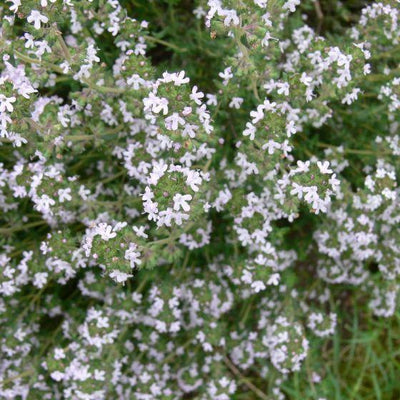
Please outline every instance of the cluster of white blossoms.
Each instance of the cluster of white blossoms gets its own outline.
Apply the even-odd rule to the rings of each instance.
[[[262,339],[262,343],[268,348],[272,364],[279,370],[284,373],[288,373],[290,370],[295,371],[300,369],[301,362],[306,358],[309,344],[303,335],[303,329],[301,325],[297,323],[291,323],[284,317],[278,317],[274,324],[268,326],[266,334]]]
[[[159,161],[154,161],[152,167],[148,180],[148,186],[145,187],[145,191],[142,197],[144,210],[148,215],[150,221],[156,221],[158,226],[164,226],[171,227],[172,221],[177,225],[181,225],[189,219],[191,207],[190,204],[203,183],[209,180],[209,174],[178,165],[168,164],[161,160]],[[178,187],[182,184],[182,192],[186,194],[177,193],[175,189],[172,195],[169,193],[171,184]]]
[[[93,400],[108,399],[169,400],[186,398],[228,400],[254,391],[260,398],[285,399],[281,386],[294,370],[299,372],[316,338],[327,341],[341,323],[342,285],[358,289],[368,313],[387,318],[396,312],[400,287],[400,209],[398,184],[400,145],[400,87],[398,49],[400,38],[399,1],[387,0],[364,7],[359,22],[338,36],[326,37],[312,27],[306,11],[317,3],[312,0],[195,0],[193,10],[197,33],[210,39],[198,41],[202,55],[222,58],[196,76],[189,64],[205,61],[186,58],[175,73],[159,69],[156,53],[146,54],[155,44],[187,57],[192,45],[182,48],[150,33],[151,23],[134,19],[132,9],[117,0],[6,0],[0,7],[0,270],[0,321],[4,327],[0,340],[0,399],[31,398]],[[269,379],[268,397],[250,381]],[[213,73],[212,80],[202,92],[201,82]]]

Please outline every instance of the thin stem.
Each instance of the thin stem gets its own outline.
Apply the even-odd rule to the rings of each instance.
[[[240,323],[243,324],[245,323],[249,315],[252,305],[252,300],[251,296],[248,300],[246,305],[245,308],[242,319],[241,319]]]
[[[372,155],[376,156],[381,155],[390,155],[393,153],[389,152],[380,152],[372,150],[360,149],[354,149],[344,148],[344,152],[346,153],[353,154]],[[319,147],[337,149],[337,146],[332,145],[320,142],[318,144]]]
[[[102,93],[119,94],[126,92],[129,89],[125,88],[110,87],[100,86],[98,85],[93,83],[86,79],[81,80],[91,88],[91,89],[96,90]]]
[[[166,364],[172,360],[176,355],[175,351],[164,358],[163,363]],[[192,338],[187,341],[181,346],[178,347],[185,349],[192,343],[193,339]]]
[[[37,301],[39,300],[42,294],[47,288],[49,284],[48,282],[43,288],[42,288],[35,294],[30,302],[27,307],[23,310],[21,314],[18,315],[18,321],[22,320],[27,313],[36,302]]]
[[[235,376],[237,376],[240,380],[242,382],[255,394],[261,399],[266,400],[270,400],[267,395],[263,392],[250,381],[249,379],[242,375],[242,374],[238,369],[231,361],[228,357],[224,355],[224,361],[227,366]]]
[[[63,53],[68,62],[70,62],[71,58],[71,55],[67,46],[62,36],[62,32],[57,29],[56,33],[57,35],[57,39],[59,43]]]
[[[314,2],[314,6],[316,14],[318,19],[318,23],[317,32],[319,34],[321,30],[324,17],[321,6],[319,2],[319,0],[315,0]]]
[[[94,135],[71,135],[73,136],[68,136],[64,138],[68,141],[78,141],[89,140],[96,139],[96,136]]]
[[[31,370],[24,371],[24,372],[20,374],[4,380],[2,381],[0,381],[0,385],[3,386],[16,380],[23,377],[33,374],[35,372],[32,368]]]
[[[62,69],[58,66],[54,64],[44,61],[37,59],[31,58],[23,54],[16,50],[14,50],[14,54],[20,59],[26,62],[31,64],[42,65],[46,64],[46,66],[50,67],[55,71],[61,74],[65,75]],[[82,79],[82,82],[89,86],[90,89],[96,90],[102,93],[119,94],[126,92],[128,89],[124,88],[108,87],[98,85],[86,79]]]
[[[14,50],[14,54],[21,60],[31,64],[42,65],[45,63],[54,70],[62,74],[63,72],[63,70],[61,68],[54,64],[50,63],[37,59],[32,58],[25,55],[16,50]]]
[[[16,232],[21,231],[35,227],[43,225],[47,225],[47,222],[43,221],[37,221],[24,225],[16,226],[8,228],[0,228],[0,234],[8,234]]]
[[[127,171],[123,170],[121,171],[116,174],[101,181],[102,184],[107,183],[125,174],[125,172]]]
[[[163,239],[146,243],[149,245],[159,245],[172,242],[173,241],[180,236],[181,236],[182,232],[177,233],[179,234],[171,235],[170,237]],[[183,232],[187,232],[194,224],[195,223],[189,223],[183,228]]]
[[[212,162],[212,158],[210,158],[207,162],[203,169],[203,172],[207,172],[208,171],[210,166]]]
[[[107,130],[103,133],[98,134],[98,133],[93,132],[93,130],[89,128],[93,133],[92,135],[73,135],[64,137],[68,142],[68,140],[75,141],[86,140],[90,140],[94,139],[95,140],[101,137],[111,135],[119,134],[123,132],[123,125],[121,124],[111,129]]]
[[[173,44],[158,38],[146,35],[143,35],[143,38],[148,41],[151,42],[158,43],[165,46],[173,49],[179,52],[185,52],[189,51],[185,48],[181,48]]]
[[[139,285],[134,291],[136,293],[142,293],[143,290],[145,286],[149,281],[149,279],[147,278],[145,279],[143,279],[141,283]]]

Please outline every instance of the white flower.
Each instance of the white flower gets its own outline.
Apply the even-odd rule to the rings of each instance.
[[[243,132],[244,137],[245,136],[249,136],[250,141],[251,140],[254,140],[255,136],[256,128],[249,122],[246,123],[246,128]]]
[[[292,195],[297,195],[299,199],[302,199],[303,195],[303,188],[302,186],[297,184],[298,183],[293,182],[292,184],[293,188],[290,193]]]
[[[289,90],[290,86],[289,83],[285,82],[279,82],[281,83],[277,83],[277,93],[281,95],[282,94],[286,96],[290,95],[289,94]]]
[[[140,256],[140,252],[135,250],[137,250],[137,245],[133,243],[131,243],[130,242],[129,247],[125,252],[124,256],[125,260],[131,261],[130,262],[131,269],[132,268],[136,267],[136,265],[140,265],[141,263]]]
[[[27,19],[28,22],[34,24],[34,28],[36,29],[40,29],[41,25],[41,23],[46,23],[48,22],[48,18],[40,13],[40,12],[36,10],[32,10],[30,14]]]
[[[210,106],[213,105],[213,106],[217,106],[217,96],[213,94],[207,94],[206,97],[207,97],[207,101],[206,104]]]
[[[188,203],[186,203],[192,199],[192,197],[190,194],[184,195],[178,193],[174,195],[173,199],[174,203],[174,207],[173,207],[175,211],[179,211],[181,207],[185,212],[187,212],[190,210],[190,207]]]
[[[18,9],[21,5],[21,0],[7,0],[7,1],[12,3],[12,4],[9,8],[11,12],[17,13],[18,11]]]
[[[160,161],[155,161],[153,165],[153,170],[150,174],[150,176],[148,180],[149,184],[156,185],[161,177],[162,177],[168,168],[168,166],[162,158]],[[145,194],[146,198],[151,195],[147,189],[145,189]],[[149,197],[152,198],[154,197]]]
[[[186,106],[182,111],[182,115],[187,116],[191,114],[193,110],[192,107],[188,106]]]
[[[62,204],[64,201],[68,201],[72,200],[71,193],[71,188],[68,188],[64,189],[59,189],[58,192],[59,200]]]
[[[43,7],[47,7],[48,3],[48,0],[41,0],[41,6]],[[55,0],[50,0],[51,3],[55,3],[57,1]]]
[[[336,180],[336,174],[334,174],[330,177],[329,182],[330,186],[331,185],[333,190],[336,191],[340,184],[340,182],[337,178]]]
[[[26,144],[27,142],[28,141],[19,134],[13,132],[9,132],[9,136],[8,137],[11,142],[12,140],[13,146],[14,147],[21,147],[22,144]]]
[[[190,138],[194,138],[196,135],[196,131],[197,131],[199,127],[196,125],[190,124],[186,124],[182,132],[182,136],[184,137],[189,136]]]
[[[291,12],[295,12],[296,8],[300,3],[300,0],[289,0],[283,5],[283,9],[287,9]]]
[[[185,71],[181,71],[177,74],[174,75],[176,75],[175,82],[174,82],[176,86],[179,86],[183,84],[189,83],[190,79],[187,77],[185,77]]]
[[[319,169],[322,174],[330,174],[334,172],[329,168],[329,166],[330,165],[329,161],[325,161],[323,162],[317,161],[317,165]]]
[[[276,102],[271,102],[267,99],[265,99],[264,103],[263,103],[265,112],[266,111],[270,111],[275,112],[276,106],[277,105]]]
[[[192,99],[196,104],[200,105],[202,104],[201,100],[204,96],[204,93],[196,91],[198,90],[197,86],[195,86],[192,88],[192,92],[190,95],[190,99]]]
[[[193,191],[197,192],[199,189],[198,185],[201,185],[202,181],[199,172],[190,170],[187,175],[187,178],[186,183],[190,186]]]
[[[153,220],[157,220],[158,216],[158,204],[154,202],[150,201],[148,201],[144,203],[144,211],[148,214],[148,218],[150,221]]]
[[[304,161],[298,160],[297,163],[298,168],[294,171],[297,172],[307,172],[309,171],[310,161],[302,162]]]
[[[258,280],[251,283],[251,287],[254,291],[255,293],[259,293],[261,291],[266,289],[266,287],[264,283],[262,281]]]
[[[65,351],[61,348],[55,348],[54,351],[54,359],[57,360],[63,359],[67,356],[65,356]]]
[[[311,83],[312,81],[312,77],[308,76],[304,71],[301,76],[300,81],[301,82],[306,86],[308,87]]]
[[[45,213],[50,211],[50,207],[55,205],[55,201],[48,196],[48,195],[45,194],[43,195],[37,199],[35,203],[36,203],[35,208],[40,212],[41,212]]]
[[[257,5],[262,8],[266,8],[267,6],[268,0],[254,0],[254,3]]]
[[[241,106],[244,100],[243,98],[239,97],[233,97],[230,103],[229,102],[229,107],[231,108],[240,109]]]
[[[154,194],[151,189],[148,186],[145,188],[145,192],[142,196],[143,201],[146,202],[150,201],[154,198]]]
[[[148,97],[147,97],[143,99],[143,103],[145,107],[145,111],[150,110],[153,112],[157,114],[161,112],[161,110],[165,116],[168,112],[168,100],[164,98],[160,98],[155,95],[153,94],[155,93],[150,92]]]
[[[105,371],[100,371],[102,370],[95,369],[94,372],[94,379],[98,381],[105,381]]]
[[[280,279],[280,275],[277,273],[275,273],[271,275],[268,280],[267,283],[269,285],[277,286],[279,283]]]
[[[185,120],[177,113],[173,113],[173,114],[165,119],[165,125],[168,130],[170,130],[174,131],[178,129],[179,125],[183,125],[185,124]]]
[[[203,17],[207,14],[205,10],[200,6],[196,8],[193,11],[193,13],[197,19],[201,19]]]
[[[168,112],[168,105],[169,103],[167,99],[165,98],[157,98],[157,103],[153,105],[153,109],[152,107],[153,112],[158,113],[159,113],[162,111],[165,116]]]
[[[223,85],[226,86],[228,84],[229,80],[233,78],[233,75],[231,71],[231,67],[227,67],[223,72],[219,73],[219,78],[220,76],[223,80]]]
[[[48,273],[46,272],[39,272],[34,275],[33,284],[36,287],[40,289],[44,287],[47,282]]]
[[[14,108],[12,104],[13,103],[17,100],[16,99],[14,96],[6,98],[8,97],[4,96],[6,95],[0,94],[0,112],[5,112],[6,110],[11,113],[12,111],[13,113]]]
[[[58,382],[59,382],[64,378],[65,374],[59,371],[55,371],[50,374],[50,375],[52,379]]]
[[[371,65],[369,64],[365,64],[363,68],[363,74],[366,75],[370,74],[371,72]]]
[[[175,86],[180,86],[189,82],[190,81],[188,77],[185,77],[185,71],[181,71],[178,73],[172,73],[164,72],[161,81],[166,83],[173,82]]]
[[[225,16],[224,23],[225,26],[235,25],[239,25],[240,21],[238,16],[235,10],[224,10],[226,11],[222,14]]]
[[[95,231],[96,231],[96,234],[100,235],[103,240],[108,241],[108,240],[113,238],[116,237],[116,232],[113,232],[112,230],[112,226],[111,226],[106,223],[100,223],[97,227]]]
[[[187,214],[182,213],[180,212],[176,212],[178,213],[171,214],[171,219],[172,217],[174,218],[177,225],[182,225],[183,221],[185,221],[189,219],[189,215]]]
[[[313,186],[309,187],[305,187],[303,188],[303,192],[306,193],[304,198],[308,203],[312,203],[319,199],[318,193],[318,189],[316,186]]]
[[[382,191],[382,195],[386,197],[386,198],[394,201],[396,198],[396,191],[391,190],[387,188],[384,188]]]
[[[250,112],[250,116],[252,117],[252,123],[255,124],[259,122],[260,120],[264,118],[264,111],[263,113],[264,108],[264,104],[262,104],[257,107],[257,110],[254,110]]]
[[[265,150],[267,149],[268,150],[268,154],[273,155],[275,151],[275,149],[279,149],[281,148],[281,144],[274,141],[274,140],[270,140],[262,146],[262,149]]]
[[[84,187],[86,186],[82,185],[81,185],[79,189],[78,195],[79,194],[83,200],[88,200],[88,196],[90,195],[90,190]]]
[[[297,132],[297,129],[295,124],[294,121],[291,120],[286,126],[286,128],[287,136],[290,137]]]
[[[109,275],[115,282],[119,283],[123,283],[131,277],[134,276],[118,270],[113,270]]]
[[[147,238],[148,238],[148,236],[145,232],[146,227],[144,226],[133,226],[133,229],[135,233],[138,237]]]
[[[68,74],[68,72],[69,72],[71,68],[70,67],[70,63],[69,65],[68,61],[64,61],[60,64],[60,68],[62,69],[64,74]]]

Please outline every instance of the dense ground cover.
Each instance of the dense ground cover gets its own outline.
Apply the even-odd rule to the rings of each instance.
[[[400,265],[399,140],[400,1],[272,0],[9,0],[0,2],[0,322],[0,399],[318,399],[400,399],[400,317],[398,301]]]

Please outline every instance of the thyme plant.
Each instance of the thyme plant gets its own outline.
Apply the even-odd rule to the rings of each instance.
[[[400,385],[383,390],[385,374],[372,384],[356,381],[350,392],[330,385],[340,380],[338,369],[332,373],[328,359],[348,330],[349,317],[355,314],[365,332],[381,332],[390,345],[398,343],[400,327],[395,330],[396,343],[386,329],[397,321],[400,266],[399,137],[400,81],[400,5],[398,0],[340,2],[311,0],[131,0],[5,0],[0,3],[0,295],[0,399],[166,399],[366,399],[368,393],[381,393],[377,398],[396,399]],[[354,351],[334,356],[351,363],[358,353]],[[372,321],[383,321],[385,328],[371,327]]]

